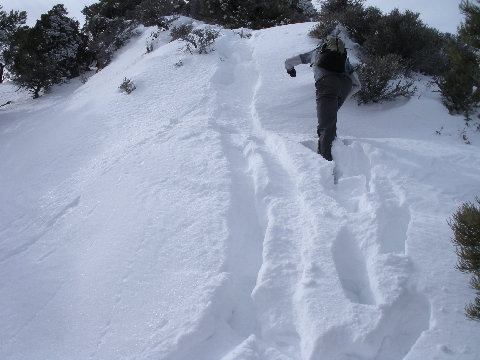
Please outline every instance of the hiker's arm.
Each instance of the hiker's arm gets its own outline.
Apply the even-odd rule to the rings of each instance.
[[[313,51],[309,51],[311,52],[304,53],[285,60],[285,67],[287,71],[291,70],[296,66],[302,64],[308,64],[312,63],[312,57]]]
[[[349,95],[349,97],[355,95],[361,89],[361,85],[360,81],[358,77],[358,75],[355,71],[351,74],[352,82],[352,89]]]
[[[361,88],[361,84],[358,75],[355,70],[353,66],[351,64],[348,57],[345,65],[346,71],[349,75],[352,81],[352,89],[348,96],[349,97],[350,97],[356,94]]]

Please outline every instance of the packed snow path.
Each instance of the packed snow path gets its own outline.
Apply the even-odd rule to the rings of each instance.
[[[323,359],[399,360],[436,358],[477,359],[479,326],[465,320],[462,308],[471,295],[467,278],[454,270],[455,258],[446,221],[458,204],[480,193],[480,167],[477,135],[467,147],[457,135],[456,119],[446,114],[437,97],[428,91],[407,103],[361,108],[348,101],[340,112],[339,138],[334,147],[335,162],[326,162],[314,152],[316,122],[313,77],[308,66],[299,69],[295,80],[284,74],[283,59],[316,46],[306,35],[311,24],[300,24],[255,32],[247,39],[232,31],[223,31],[211,55],[191,55],[179,52],[179,42],[170,43],[166,32],[155,43],[155,52],[144,54],[150,29],[119,53],[113,63],[78,88],[73,84],[34,102],[20,99],[1,112],[0,135],[1,176],[0,262],[2,270],[0,289],[0,358],[14,359],[318,360]],[[126,75],[136,83],[137,90],[127,97],[116,89]],[[445,136],[434,135],[443,125]]]

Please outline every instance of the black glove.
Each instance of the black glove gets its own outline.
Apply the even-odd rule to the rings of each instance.
[[[293,69],[287,70],[287,73],[292,77],[296,77],[296,72],[295,68],[291,68]]]

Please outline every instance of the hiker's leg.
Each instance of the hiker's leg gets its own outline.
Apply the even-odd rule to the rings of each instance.
[[[339,77],[340,83],[339,81],[338,94],[338,110],[342,106],[347,97],[350,93],[352,89],[352,82],[351,78],[345,75],[340,75]]]
[[[339,80],[334,76],[327,76],[316,82],[316,92],[317,114],[318,120],[317,133],[319,137],[318,144],[318,151],[326,160],[330,161],[332,160],[331,149],[332,143],[336,136],[336,128],[338,104],[338,93],[337,88],[339,84]]]

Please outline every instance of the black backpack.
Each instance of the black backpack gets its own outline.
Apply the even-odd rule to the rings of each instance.
[[[317,57],[315,63],[315,65],[323,68],[330,71],[334,72],[341,73],[345,72],[345,67],[347,56],[347,51],[345,45],[343,41],[337,37],[330,37],[318,50]]]

